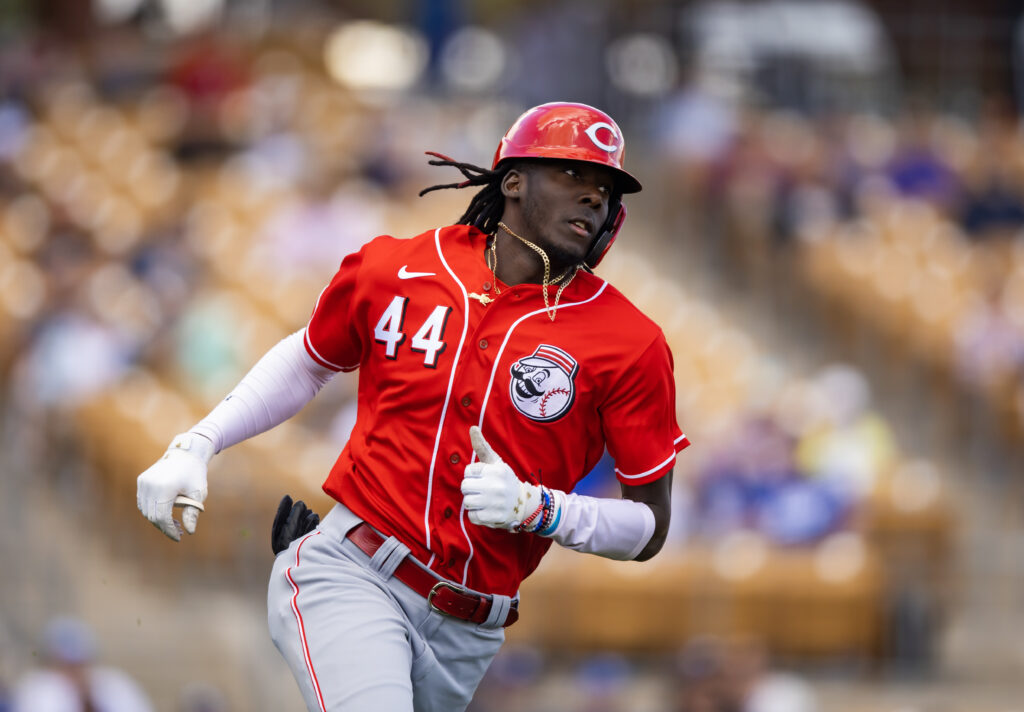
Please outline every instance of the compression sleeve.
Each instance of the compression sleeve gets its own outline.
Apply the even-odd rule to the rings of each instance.
[[[566,493],[556,490],[551,490],[558,503],[556,522],[552,523],[553,532],[540,532],[566,548],[585,553],[589,553],[616,560],[632,560],[641,552],[653,536],[655,528],[655,514],[646,504],[630,500],[599,498]]]
[[[317,363],[307,352],[304,345],[304,328],[280,341],[261,358],[230,393],[202,420],[189,431],[211,439],[217,452],[279,425],[300,411],[336,373]]]

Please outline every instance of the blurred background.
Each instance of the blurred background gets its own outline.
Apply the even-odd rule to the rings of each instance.
[[[626,565],[554,550],[522,589],[522,615],[480,689],[471,711],[864,712],[1007,712],[1024,709],[1024,520],[1021,508],[1024,429],[1024,150],[1019,119],[1024,96],[1024,34],[1019,3],[1002,0],[939,1],[423,0],[8,0],[0,5],[0,480],[0,710],[81,709],[43,705],[90,683],[108,709],[207,712],[303,709],[297,688],[265,633],[265,582],[272,563],[267,534],[278,500],[286,491],[323,512],[330,506],[318,487],[354,422],[354,378],[342,374],[293,421],[218,456],[211,468],[211,494],[196,536],[176,547],[136,513],[134,478],[220,399],[267,348],[305,323],[316,297],[344,255],[379,233],[409,236],[457,219],[470,196],[464,191],[416,192],[456,177],[426,164],[427,149],[488,166],[499,138],[522,109],[550,99],[589,102],[614,115],[628,136],[627,168],[644,182],[617,243],[599,271],[662,325],[674,352],[679,422],[693,443],[677,461],[671,542],[651,563]],[[579,489],[613,496],[618,487],[604,462]]]

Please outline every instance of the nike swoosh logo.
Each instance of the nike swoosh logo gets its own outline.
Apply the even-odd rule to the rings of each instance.
[[[435,273],[429,272],[411,272],[407,270],[408,265],[403,265],[398,272],[398,277],[401,279],[407,279],[430,276],[435,276]]]

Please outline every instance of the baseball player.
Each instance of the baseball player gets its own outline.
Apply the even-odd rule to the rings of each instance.
[[[382,235],[347,257],[317,300],[307,326],[274,346],[204,420],[173,439],[164,457],[138,477],[138,508],[174,541],[194,530],[207,493],[207,466],[214,453],[284,422],[309,401],[337,372],[360,369],[357,423],[322,487],[338,502],[319,524],[277,554],[268,589],[269,629],[311,710],[463,711],[519,611],[518,589],[552,544],[618,560],[647,560],[661,549],[669,526],[671,475],[677,453],[689,443],[676,424],[672,358],[661,330],[612,286],[592,273],[615,239],[626,213],[621,198],[642,188],[622,167],[624,139],[612,117],[586,104],[548,103],[528,110],[507,130],[488,170],[435,154],[431,164],[458,168],[466,180],[425,189],[480,187],[459,222],[406,240]],[[606,449],[614,456],[622,499],[572,495],[573,486],[595,466]],[[298,510],[295,527],[301,532],[317,523]],[[173,519],[174,502],[184,505],[180,524]],[[278,520],[289,518],[289,502],[283,502]]]

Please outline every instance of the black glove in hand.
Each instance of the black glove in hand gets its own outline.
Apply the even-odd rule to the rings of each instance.
[[[316,528],[320,520],[319,515],[307,508],[304,502],[300,500],[293,503],[292,497],[285,495],[280,502],[272,525],[271,536],[271,546],[275,555],[288,548],[291,542]]]

